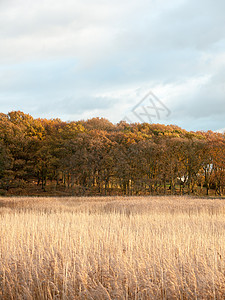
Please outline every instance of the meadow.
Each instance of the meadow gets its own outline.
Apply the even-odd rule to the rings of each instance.
[[[83,197],[53,198],[27,197],[0,198],[0,299],[146,299],[225,299],[225,203],[223,199],[180,197],[165,197]]]

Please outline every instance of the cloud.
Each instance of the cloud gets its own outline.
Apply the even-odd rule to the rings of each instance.
[[[172,111],[170,118],[159,120],[165,123],[174,123],[188,129],[215,129],[224,127],[225,108],[224,93],[225,47],[224,16],[225,4],[224,0],[201,0],[197,2],[193,0],[172,0],[166,2],[162,0],[126,0],[122,1],[96,0],[67,0],[63,1],[55,0],[26,1],[2,0],[0,4],[0,107],[5,112],[15,109],[20,109],[38,116],[60,117],[64,119],[74,119],[87,118],[98,115],[117,122],[151,89]]]

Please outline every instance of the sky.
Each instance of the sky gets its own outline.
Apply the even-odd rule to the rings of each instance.
[[[60,118],[65,121],[84,120],[94,117],[103,117],[115,123],[125,120],[129,122],[145,122],[177,125],[188,130],[217,130],[225,127],[225,0],[219,0],[92,0],[14,0],[0,0],[0,112],[7,113],[14,110],[20,110],[35,117],[48,118]]]

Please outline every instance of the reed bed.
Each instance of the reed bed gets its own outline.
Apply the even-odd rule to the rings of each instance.
[[[201,199],[185,197],[148,197],[114,198],[95,197],[91,198],[0,198],[0,299],[184,299],[225,299],[225,210],[224,199]]]

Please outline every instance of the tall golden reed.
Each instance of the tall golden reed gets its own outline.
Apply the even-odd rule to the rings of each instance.
[[[0,198],[0,299],[184,299],[225,299],[225,209],[224,200],[214,199],[198,199],[185,197],[99,198]]]

